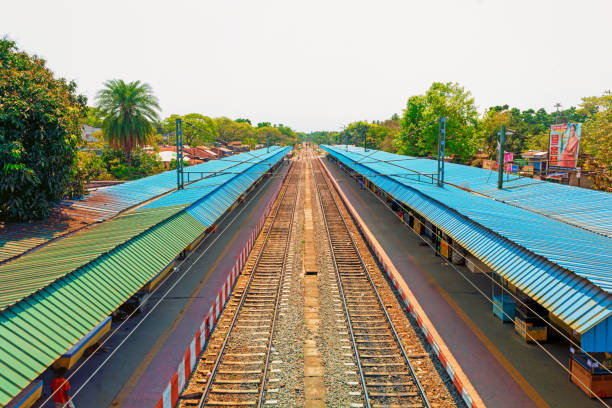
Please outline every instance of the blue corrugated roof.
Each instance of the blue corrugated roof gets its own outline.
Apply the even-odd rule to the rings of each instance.
[[[64,200],[51,209],[51,214],[48,219],[25,223],[0,223],[0,263],[7,261],[37,247],[68,233],[84,228],[89,225],[111,218],[129,208],[176,189],[176,171],[172,170],[155,175],[117,185],[104,188],[92,192],[81,199],[74,199]],[[249,165],[258,162],[260,158],[268,155],[267,149],[260,149],[250,152],[242,153],[237,155],[207,162],[185,168],[191,172],[203,172],[199,174],[185,174],[185,181],[193,180],[207,175],[211,175],[216,171],[230,171],[235,173]],[[271,147],[271,151],[279,150],[279,147]]]
[[[201,165],[185,168],[185,170],[191,172],[204,171],[203,175],[207,178],[190,184],[181,190],[174,191],[150,202],[141,208],[154,208],[182,204],[189,204],[195,202],[214,190],[236,178],[240,179],[244,178],[239,176],[248,176],[244,179],[255,180],[264,172],[268,170],[271,164],[275,164],[281,156],[285,155],[290,148],[286,147],[284,148],[273,146],[268,153],[266,149],[254,151],[255,155],[247,153],[218,160],[210,161]],[[176,186],[176,172],[173,178]],[[201,176],[196,174],[191,177],[193,178]],[[199,167],[207,164],[209,164],[205,167]]]
[[[510,175],[508,182],[504,176],[504,186],[502,190],[497,189],[497,172],[475,167],[452,163],[445,163],[445,182],[491,197],[497,200],[554,218],[585,229],[612,237],[612,194],[528,178]],[[398,155],[375,150],[370,150],[361,156],[360,163],[365,165],[378,163],[384,161],[391,166],[386,169],[395,173],[409,173],[408,169],[416,172],[429,174],[437,172],[437,161],[429,159]],[[349,152],[364,153],[363,148],[352,146],[348,146]],[[346,151],[346,147],[335,146],[336,149]]]
[[[162,173],[117,185],[105,188],[99,191],[119,201],[124,209],[132,206],[146,201],[175,189],[177,184],[177,176],[175,170],[170,170]],[[197,165],[185,167],[185,171],[192,172],[202,172],[205,176],[217,171],[234,171],[233,168],[242,166],[246,163],[255,163],[259,161],[261,157],[271,154],[265,148],[233,156],[227,157],[202,163]],[[192,179],[198,176],[193,174]],[[185,175],[185,181],[187,181],[187,175]],[[280,149],[275,146],[274,149]]]
[[[15,395],[44,369],[151,279],[222,214],[273,164],[277,163],[291,148],[275,148],[269,152],[248,160],[249,164],[236,174],[219,175],[217,186],[208,185],[208,189],[198,188],[192,190],[199,193],[194,195],[186,190],[177,191],[161,198],[174,196],[162,202],[168,205],[149,210],[141,208],[129,211],[119,217],[128,217],[133,213],[160,212],[167,210],[168,216],[117,246],[110,248],[101,255],[67,270],[55,280],[0,312],[0,366],[4,369],[0,375],[0,404],[4,403]],[[31,266],[28,270],[30,279],[35,279],[46,270]],[[62,262],[62,258],[71,255],[64,252],[55,257],[55,261]],[[93,226],[93,230],[111,222],[107,221],[101,225]],[[64,240],[79,236],[82,232],[78,232]],[[214,168],[221,169],[227,168],[227,164]],[[192,203],[187,209],[180,207]],[[101,244],[93,242],[94,247]]]
[[[607,292],[612,292],[612,242],[609,238],[524,209],[512,206],[447,185],[443,188],[424,182],[419,182],[405,176],[412,173],[387,162],[379,162],[372,159],[377,153],[371,150],[366,153],[362,149],[322,146],[349,167],[364,175],[389,194],[419,212],[512,283],[545,306],[574,329],[582,333],[612,314],[612,298]],[[401,160],[403,156],[393,155]]]
[[[289,147],[281,149],[262,160],[261,162],[246,169],[244,173],[239,177],[235,177],[231,180],[225,183],[222,191],[218,189],[212,192],[203,199],[188,208],[186,212],[201,222],[206,225],[210,225],[223,214],[224,211],[235,202],[236,198],[249,188],[261,175],[264,172],[268,170],[270,166],[278,162],[281,157],[289,153],[292,148]]]

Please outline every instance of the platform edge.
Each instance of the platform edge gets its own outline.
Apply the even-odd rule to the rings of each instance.
[[[452,380],[456,388],[469,408],[482,408],[486,406],[467,376],[439,334],[412,292],[383,248],[349,201],[331,174],[324,161],[320,160],[322,165],[340,197],[362,232],[383,268],[394,285],[393,289],[398,292],[421,329],[424,335]]]

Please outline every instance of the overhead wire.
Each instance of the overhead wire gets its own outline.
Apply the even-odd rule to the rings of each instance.
[[[525,330],[525,334],[556,363],[562,367],[566,372],[587,389],[592,390],[588,386],[573,373],[536,339]],[[458,273],[478,292],[489,302],[494,303],[492,299],[488,296],[485,293],[451,262],[449,265]],[[423,237],[411,228],[410,229],[438,255],[444,259],[441,253],[430,243]],[[612,372],[604,365],[578,346],[576,346],[596,362],[606,371],[612,374]],[[389,208],[383,200],[371,191],[377,199],[383,203],[385,207],[389,209],[393,214],[401,220],[404,225],[407,225],[405,221]],[[549,323],[536,313],[529,307],[517,298],[518,301],[546,323]],[[593,393],[598,401],[607,407],[611,407],[598,396]],[[573,342],[551,324],[551,328],[557,331],[568,340],[575,345]],[[512,321],[510,316],[500,307],[501,312]],[[491,279],[485,272],[476,265],[475,265],[483,274]],[[424,225],[432,234],[436,233],[431,229],[425,225]],[[460,255],[466,259],[461,253]],[[502,289],[506,290],[502,285]],[[508,291],[508,293],[512,295],[512,293]],[[496,281],[495,283],[499,285]]]
[[[405,206],[403,203],[399,202],[394,198],[393,199],[396,203],[400,205]],[[568,338],[565,338],[569,341],[572,342],[572,340]],[[575,347],[580,347],[577,345],[575,343],[573,344],[577,346]],[[563,335],[563,333],[559,332],[559,333]],[[543,317],[539,316],[537,316],[541,318]],[[410,186],[406,186],[409,187],[410,189]],[[612,372],[610,372],[611,373],[612,375]],[[512,296],[514,296],[513,294]],[[533,310],[532,311],[533,313]],[[555,329],[556,331],[556,328]]]
[[[612,370],[604,365],[604,364],[592,356],[593,355],[583,349],[569,337],[564,333],[549,322],[542,316],[535,311],[514,294],[490,276],[483,270],[478,265],[474,265],[480,272],[505,292],[513,298],[520,304],[531,312],[540,319],[552,329],[568,341],[572,345],[584,353],[595,362],[599,364],[604,370],[611,374],[612,374]],[[465,260],[468,260],[454,244],[449,244],[454,251]],[[451,263],[454,269],[458,272],[473,286],[475,285],[466,277]],[[396,203],[406,208],[406,206],[394,198],[393,199]],[[433,235],[434,231],[430,228],[424,225]],[[397,217],[401,219],[403,223],[407,225],[406,222],[394,213]],[[381,198],[374,194],[380,201],[384,203]],[[352,174],[346,173],[351,177],[356,179]]]
[[[68,407],[69,402],[81,391],[129,338],[176,286],[186,275],[197,262],[212,246],[235,221],[238,217],[248,206],[243,206],[233,219],[229,223],[226,228],[222,230],[208,246],[188,267],[183,273],[160,298],[157,302],[116,347],[110,354],[94,371],[91,375],[87,376],[85,381],[62,407],[63,408]],[[99,351],[103,348],[103,347],[135,314],[140,308],[136,308],[101,342],[98,345],[91,353],[66,379],[69,380],[84,367],[87,362]],[[149,294],[151,296],[161,289],[166,282],[180,270],[177,268],[163,278],[159,285]],[[49,395],[47,399],[40,405],[43,406],[52,399],[52,397],[60,390],[58,389]],[[222,222],[231,213],[225,213],[218,222]],[[261,187],[252,198],[256,197],[264,190]],[[198,247],[207,241],[204,238]],[[265,183],[269,183],[270,178]]]

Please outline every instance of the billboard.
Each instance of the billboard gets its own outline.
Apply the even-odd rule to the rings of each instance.
[[[550,133],[549,154],[549,165],[555,167],[575,168],[577,163],[581,133],[581,123],[568,123],[566,124],[552,125]]]

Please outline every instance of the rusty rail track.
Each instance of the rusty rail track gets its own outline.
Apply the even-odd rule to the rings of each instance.
[[[298,193],[298,181],[301,176],[301,166],[297,165],[291,169],[277,206],[273,211],[272,220],[269,227],[265,232],[264,242],[257,256],[254,266],[236,309],[198,404],[199,407],[240,406],[262,406],[273,339],[277,321],[281,290],[285,269]]]
[[[377,289],[371,278],[370,273],[357,244],[347,225],[347,221],[341,210],[342,205],[328,182],[318,159],[312,169],[324,222],[326,228],[338,284],[348,325],[365,400],[367,407],[430,407],[429,403]]]

